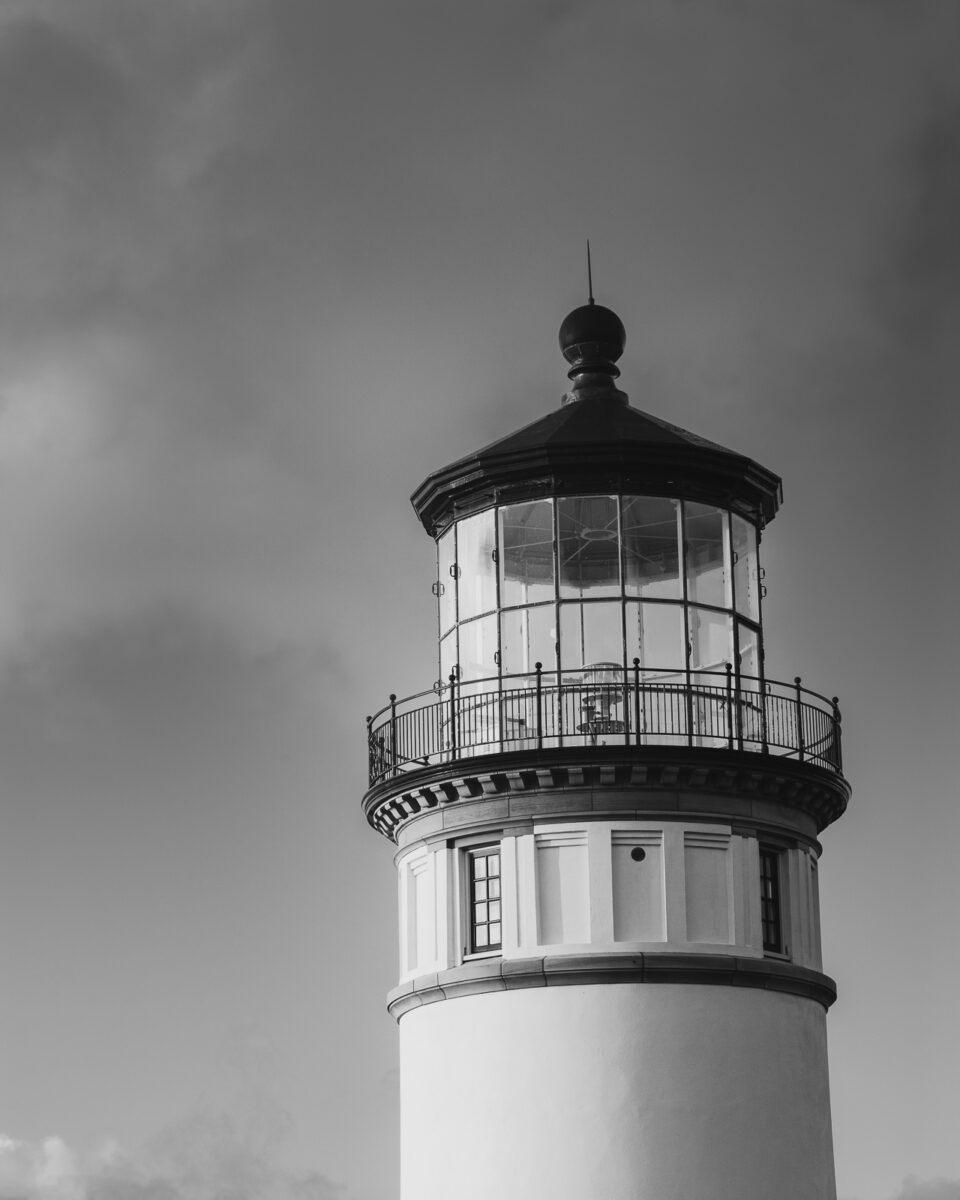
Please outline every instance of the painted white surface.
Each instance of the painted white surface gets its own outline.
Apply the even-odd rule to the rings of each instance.
[[[714,985],[619,984],[538,988],[457,998],[410,1011],[400,1021],[401,1069],[402,1200],[750,1200],[835,1200],[824,1011],[816,1002],[785,994]]]
[[[665,940],[665,910],[663,888],[663,858],[662,833],[658,830],[616,830],[611,833],[613,936],[615,942],[658,942]],[[634,849],[644,850],[643,863],[638,863],[631,857]]]
[[[401,981],[460,964],[467,955],[469,910],[463,878],[463,858],[466,848],[499,839],[502,853],[503,958],[613,951],[653,953],[658,950],[762,956],[758,841],[721,824],[700,822],[631,822],[623,820],[545,824],[501,838],[464,838],[451,848],[444,841],[411,848],[399,857]],[[781,895],[783,938],[791,962],[822,970],[816,857],[812,849],[804,846],[782,852]],[[635,861],[630,854],[637,845],[645,850],[644,860]]]

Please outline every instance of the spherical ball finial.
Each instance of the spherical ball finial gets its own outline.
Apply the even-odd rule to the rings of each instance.
[[[587,361],[594,362],[605,361],[612,364],[622,356],[625,346],[626,334],[622,321],[612,310],[592,302],[574,309],[564,320],[559,331],[560,348],[566,360],[573,365]]]

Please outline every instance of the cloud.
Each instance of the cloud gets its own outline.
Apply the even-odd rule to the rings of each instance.
[[[0,1134],[0,1196],[5,1200],[19,1200],[29,1198],[40,1200],[81,1200],[85,1194],[81,1167],[71,1149],[59,1137],[48,1137],[36,1142],[28,1142]]]
[[[960,1180],[933,1179],[929,1180],[921,1180],[913,1175],[904,1180],[900,1190],[892,1200],[960,1200]]]
[[[349,1190],[316,1171],[299,1171],[279,1164],[272,1137],[258,1136],[248,1123],[226,1114],[201,1113],[170,1126],[136,1157],[125,1156],[111,1140],[86,1157],[71,1149],[61,1138],[53,1136],[31,1142],[0,1134],[0,1200],[348,1200]]]

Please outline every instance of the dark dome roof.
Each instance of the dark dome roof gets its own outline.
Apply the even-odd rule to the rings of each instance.
[[[695,500],[733,510],[762,525],[775,516],[781,499],[780,477],[752,460],[623,403],[612,403],[606,396],[596,396],[560,407],[521,429],[430,475],[412,495],[413,506],[426,530],[434,537],[453,519],[497,503],[508,503],[546,496],[603,494],[608,493],[659,495]]]
[[[564,320],[559,331],[560,348],[567,361],[571,363],[584,356],[579,348],[587,346],[603,346],[605,358],[615,361],[620,358],[624,351],[626,336],[624,325],[618,316],[610,309],[592,302],[574,309]]]

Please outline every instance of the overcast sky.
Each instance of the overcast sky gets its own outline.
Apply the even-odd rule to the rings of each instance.
[[[287,1195],[313,1200],[396,1200],[398,1164],[396,1029],[383,1004],[397,973],[392,848],[363,824],[364,718],[387,698],[426,688],[436,676],[432,549],[406,499],[425,474],[552,409],[567,384],[555,334],[565,313],[585,298],[583,239],[592,237],[596,296],[621,314],[629,336],[621,383],[634,405],[747,454],[784,476],[785,506],[765,535],[767,672],[841,697],[852,808],[825,836],[821,874],[825,963],[841,994],[828,1019],[839,1195],[845,1200],[957,1200],[960,1176],[958,1125],[958,695],[956,471],[960,372],[960,4],[927,0],[684,0],[420,2],[292,0],[0,0],[0,946],[0,1197]]]

